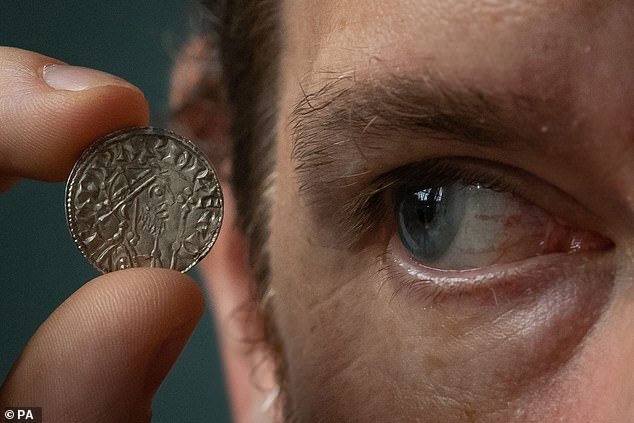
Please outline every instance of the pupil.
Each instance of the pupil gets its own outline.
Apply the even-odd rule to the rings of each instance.
[[[425,227],[433,221],[436,216],[438,206],[441,202],[443,198],[443,190],[442,186],[437,188],[429,188],[416,192],[414,195],[416,199],[416,212],[421,222],[424,222]]]

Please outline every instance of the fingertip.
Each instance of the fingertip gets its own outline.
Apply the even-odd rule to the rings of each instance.
[[[82,287],[79,291],[87,291],[82,295],[88,300],[94,296],[111,297],[111,301],[119,314],[123,314],[130,310],[137,316],[143,314],[147,318],[153,318],[155,314],[167,314],[178,317],[172,322],[174,327],[181,326],[191,320],[198,321],[204,310],[205,306],[204,296],[198,284],[188,275],[169,269],[145,268],[133,268],[109,273],[99,276]],[[152,298],[152,308],[147,307],[147,298]]]
[[[18,49],[0,47],[0,118],[2,122],[0,129],[0,173],[8,175],[51,181],[64,180],[82,151],[92,142],[109,133],[126,127],[147,125],[149,121],[149,106],[142,92],[132,84],[110,74],[85,68],[66,65],[59,61],[39,54]]]
[[[149,119],[149,108],[146,98],[139,89],[117,85],[98,87],[79,92],[65,91],[55,91],[31,99],[31,103],[18,115],[22,116],[29,115],[28,119],[20,117],[14,120],[13,125],[4,131],[9,137],[20,141],[13,144],[9,157],[13,160],[6,164],[12,174],[33,179],[55,182],[64,180],[83,151],[94,141],[114,131],[128,127],[148,125]],[[56,117],[55,123],[51,123],[51,115]]]

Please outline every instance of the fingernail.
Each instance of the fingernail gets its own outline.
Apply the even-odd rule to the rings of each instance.
[[[62,65],[54,64],[45,66],[43,70],[43,80],[52,88],[58,90],[80,91],[103,86],[123,86],[131,88],[137,88],[131,84],[124,80],[113,75],[100,71],[88,68],[78,66]]]

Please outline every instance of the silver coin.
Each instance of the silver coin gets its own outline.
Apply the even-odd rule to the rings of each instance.
[[[157,267],[174,269],[184,273],[208,253],[217,237],[221,226],[223,213],[223,197],[213,166],[192,142],[170,131],[149,127],[136,127],[109,134],[93,143],[82,155],[74,166],[66,185],[66,216],[70,232],[79,249],[91,264],[104,273],[132,267]]]

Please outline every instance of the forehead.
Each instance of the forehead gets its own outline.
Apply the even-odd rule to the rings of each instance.
[[[283,3],[285,51],[282,57],[284,90],[295,93],[288,105],[300,100],[305,90],[318,90],[324,82],[339,78],[380,84],[385,75],[425,80],[426,74],[450,84],[474,87],[483,92],[507,97],[513,102],[529,99],[540,108],[561,111],[560,123],[570,135],[582,133],[590,139],[608,137],[621,140],[631,138],[632,124],[615,126],[614,121],[626,122],[631,118],[634,90],[631,70],[634,66],[634,28],[631,24],[634,14],[631,0],[528,0],[524,1],[372,0],[289,0]]]
[[[439,73],[447,73],[451,76],[491,80],[491,75],[508,78],[525,79],[534,74],[535,69],[548,70],[554,78],[564,65],[567,71],[589,55],[600,54],[602,39],[596,35],[609,23],[614,24],[620,16],[631,15],[631,2],[542,0],[523,1],[371,0],[335,1],[312,0],[308,1],[288,1],[285,5],[285,21],[291,54],[301,51],[304,58],[303,76],[322,73],[354,71],[360,74],[376,72],[387,66],[391,72],[406,72],[432,68]],[[627,25],[628,18],[621,21]]]

